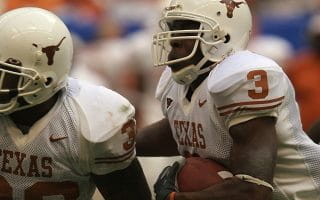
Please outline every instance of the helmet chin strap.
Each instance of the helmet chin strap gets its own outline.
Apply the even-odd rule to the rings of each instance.
[[[187,85],[191,84],[198,76],[211,70],[215,65],[212,65],[203,69],[200,68],[209,60],[204,56],[196,65],[192,64],[187,66],[180,70],[176,72],[172,72],[172,78],[175,79],[173,80],[179,84],[186,85]]]

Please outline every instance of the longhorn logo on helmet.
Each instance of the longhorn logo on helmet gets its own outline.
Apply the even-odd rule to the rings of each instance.
[[[48,60],[47,64],[49,65],[53,65],[54,61],[54,57],[57,50],[58,51],[61,49],[59,48],[63,41],[66,37],[63,37],[57,45],[53,45],[46,47],[42,48],[42,52],[45,53],[48,59]],[[40,46],[34,43],[32,45],[36,47]]]
[[[222,3],[226,4],[227,10],[227,16],[228,18],[232,18],[233,16],[233,12],[235,8],[239,8],[239,5],[243,4],[245,2],[236,2],[232,0],[221,0],[220,3]]]

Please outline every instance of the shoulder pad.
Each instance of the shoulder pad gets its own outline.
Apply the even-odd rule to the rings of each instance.
[[[253,53],[249,51],[241,51],[231,56],[224,60],[218,65],[214,68],[210,74],[208,81],[208,87],[211,92],[216,93],[227,90],[226,89],[239,84],[242,82],[247,80],[247,73],[254,70],[265,70],[278,72],[283,74],[283,72],[280,66],[272,60],[266,57]]]
[[[262,56],[246,51],[231,56],[218,65],[210,74],[208,80],[208,89],[212,95],[219,115],[224,117],[226,125],[230,126],[230,123],[239,122],[244,119],[249,119],[258,116],[277,116],[277,109],[282,103],[287,93],[289,82],[285,74],[277,64],[271,60]]]
[[[79,87],[78,91],[73,97],[79,109],[80,120],[82,132],[83,137],[87,140],[94,143],[100,142],[104,142],[118,132],[121,128],[123,124],[134,117],[135,112],[134,108],[129,101],[119,94],[113,91],[102,86],[97,86],[84,82],[78,81]]]

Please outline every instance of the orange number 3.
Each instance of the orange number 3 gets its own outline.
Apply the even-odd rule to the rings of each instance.
[[[125,132],[128,136],[128,141],[124,143],[123,144],[123,148],[127,151],[133,147],[135,142],[136,128],[136,124],[134,119],[132,119],[127,122],[127,123],[123,125],[122,130],[121,129],[122,134],[125,134]]]
[[[248,96],[252,98],[253,99],[262,99],[268,96],[269,90],[268,83],[267,72],[263,70],[252,70],[254,71],[250,71],[247,75],[247,79],[250,80],[254,80],[254,82],[256,89],[252,90],[248,90]],[[257,76],[258,77],[260,78],[259,80],[255,80]],[[258,89],[259,88],[261,89]]]

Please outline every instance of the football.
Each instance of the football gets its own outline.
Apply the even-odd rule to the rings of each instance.
[[[230,172],[224,167],[218,163],[212,160],[199,157],[188,157],[183,164],[177,174],[177,185],[180,192],[188,192],[199,191],[204,189],[210,186],[220,182],[225,178],[232,177],[232,173]]]

